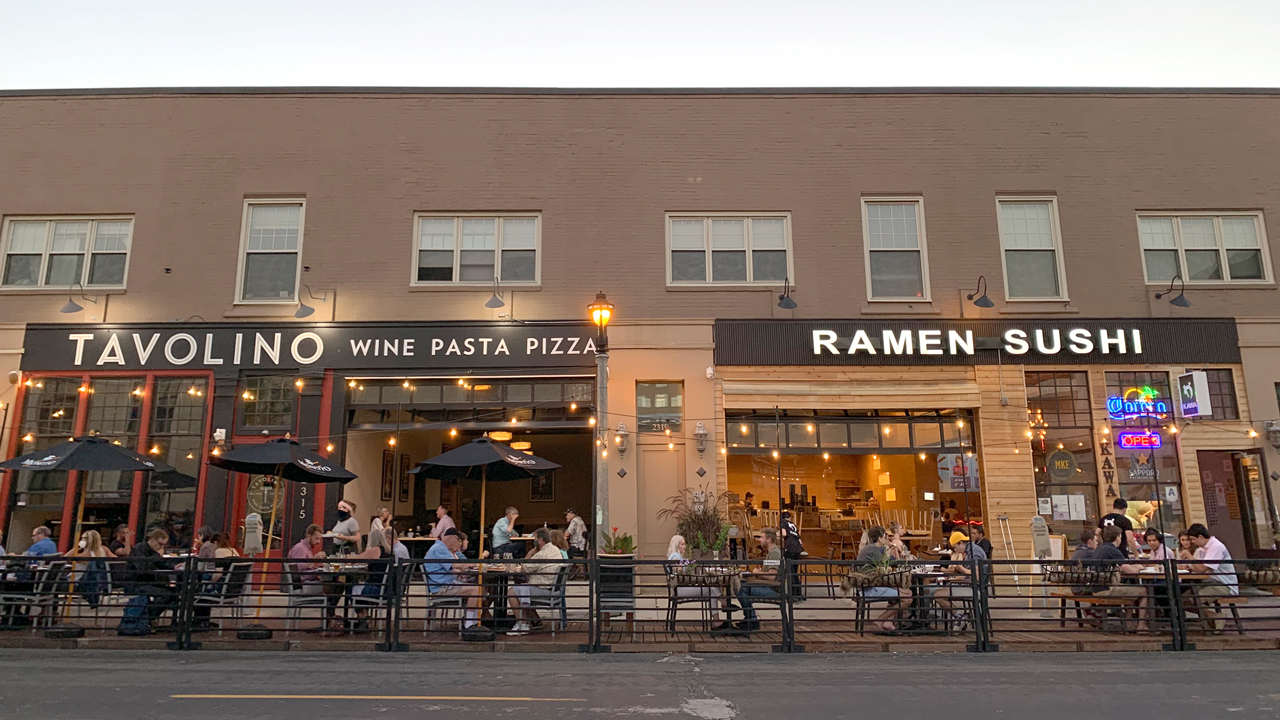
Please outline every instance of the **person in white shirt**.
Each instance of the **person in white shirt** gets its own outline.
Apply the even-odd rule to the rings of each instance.
[[[521,571],[527,575],[528,582],[514,585],[507,601],[519,620],[507,635],[520,635],[528,633],[538,619],[536,611],[527,607],[531,598],[545,599],[551,597],[557,575],[563,564],[559,548],[552,544],[550,532],[547,528],[538,528],[534,534],[536,550],[521,566]]]
[[[392,515],[391,511],[385,506],[378,507],[374,517],[371,519],[370,530],[384,530],[390,526],[390,522]]]
[[[1176,551],[1171,549],[1164,544],[1162,535],[1156,528],[1148,528],[1144,534],[1144,540],[1147,546],[1149,554],[1149,559],[1154,561],[1177,560],[1177,555]]]
[[[1210,579],[1200,585],[1196,590],[1200,597],[1239,596],[1238,581],[1230,553],[1224,544],[1210,533],[1203,524],[1195,523],[1186,530],[1193,542],[1202,552],[1200,562],[1191,566],[1191,571],[1209,575]],[[1221,630],[1220,613],[1210,609],[1207,602],[1201,607],[1190,607],[1189,610],[1200,613],[1206,618],[1212,620],[1215,631]]]

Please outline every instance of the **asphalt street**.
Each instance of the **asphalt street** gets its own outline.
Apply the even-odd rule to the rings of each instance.
[[[373,718],[626,718],[630,717],[723,719],[784,718],[1033,718],[1040,720],[1103,718],[1145,719],[1280,718],[1280,654],[1243,652],[1170,654],[812,655],[780,656],[433,654],[146,652],[0,650],[0,718],[167,718],[291,720],[346,717]]]

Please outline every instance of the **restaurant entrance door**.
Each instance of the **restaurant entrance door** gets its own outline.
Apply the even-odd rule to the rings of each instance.
[[[1234,558],[1265,558],[1280,557],[1272,524],[1272,500],[1263,481],[1261,452],[1257,450],[1242,451],[1198,451],[1197,457],[1200,470],[1207,525],[1210,532],[1225,544]]]

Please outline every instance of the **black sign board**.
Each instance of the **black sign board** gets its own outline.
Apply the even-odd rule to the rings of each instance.
[[[588,323],[469,323],[269,323],[196,323],[96,325],[36,324],[27,325],[21,366],[24,371],[107,370],[240,369],[313,368],[428,371],[435,368],[466,369],[551,367],[560,368],[583,368],[595,366],[595,327]]]
[[[1241,362],[1236,326],[1232,319],[1106,319],[879,321],[837,320],[717,320],[714,329],[716,365],[965,365],[1006,363],[1031,364],[1192,364]]]

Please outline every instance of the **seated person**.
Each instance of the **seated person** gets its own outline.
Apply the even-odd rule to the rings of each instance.
[[[883,631],[892,631],[896,629],[895,622],[901,604],[910,601],[912,596],[910,591],[904,588],[880,587],[868,587],[863,589],[863,595],[867,600],[884,599],[889,600],[887,609],[874,620]],[[890,552],[885,529],[879,526],[873,526],[866,532],[868,543],[857,557],[857,562],[865,566],[869,564],[884,564]]]
[[[885,541],[883,546],[889,556],[896,560],[912,560],[916,558],[911,554],[902,538],[904,531],[900,523],[896,521],[891,521],[887,529],[881,528]],[[873,539],[867,537],[867,542],[860,547],[859,552],[864,548],[875,543]]]
[[[534,534],[535,551],[521,566],[521,570],[528,578],[528,582],[514,584],[508,597],[508,603],[517,618],[517,622],[507,635],[519,635],[528,633],[538,619],[537,613],[528,607],[531,598],[547,599],[552,596],[558,570],[565,565],[556,561],[564,559],[559,548],[551,542],[551,532],[546,528],[538,528]]]
[[[160,527],[148,532],[145,542],[135,545],[127,557],[124,587],[125,593],[132,596],[146,596],[148,600],[148,615],[153,625],[166,610],[176,610],[176,603],[179,597],[179,590],[172,585],[170,573],[176,569],[175,561],[165,558],[162,553],[170,541],[169,533]],[[196,625],[208,626],[211,607],[197,605],[192,609]]]
[[[1163,536],[1161,532],[1154,528],[1148,528],[1143,535],[1146,546],[1149,553],[1149,559],[1154,561],[1173,560],[1177,559],[1177,553],[1165,545],[1163,541]]]
[[[392,553],[396,560],[409,560],[411,557],[408,547],[401,542],[394,528],[388,525],[384,530],[384,535],[391,545]]]
[[[993,549],[991,541],[986,537],[984,525],[979,524],[970,524],[970,532],[973,538],[973,543],[980,548],[989,560],[992,556]]]
[[[737,624],[738,629],[749,632],[759,629],[759,621],[753,606],[753,598],[779,598],[784,580],[784,567],[782,561],[782,551],[778,544],[777,530],[771,528],[763,528],[757,538],[765,552],[764,566],[760,570],[744,572],[742,582],[737,596],[743,609],[744,619]]]
[[[720,588],[700,585],[683,585],[676,583],[673,587],[677,597],[698,597],[721,598],[720,605],[728,617],[731,605],[728,598],[724,597]],[[681,534],[673,535],[669,543],[667,558],[668,562],[681,563],[687,562],[687,542]],[[725,630],[730,629],[730,624],[726,621],[717,626],[715,630]]]
[[[1206,574],[1210,577],[1197,588],[1196,594],[1201,598],[1209,598],[1239,595],[1239,583],[1229,550],[1222,542],[1211,534],[1205,525],[1196,523],[1186,529],[1193,543],[1199,550],[1199,563],[1191,566],[1193,572]],[[1205,603],[1197,608],[1194,595],[1185,600],[1189,611],[1198,612],[1204,617],[1212,620],[1214,632],[1219,632],[1222,628],[1222,621],[1218,619],[1219,613],[1212,609]]]
[[[34,557],[54,555],[59,554],[56,543],[51,538],[51,532],[49,528],[45,526],[38,526],[33,530],[31,535],[32,543],[25,554]]]
[[[520,512],[514,507],[507,507],[504,516],[497,521],[492,528],[491,539],[492,556],[496,558],[505,555],[512,557],[523,557],[527,554],[524,543],[511,541],[511,537],[515,532],[515,524]]]
[[[302,539],[289,549],[287,557],[292,560],[307,560],[325,557],[325,553],[318,549],[323,543],[323,528],[317,524],[312,524],[307,527]],[[296,590],[304,595],[318,595],[323,594],[323,586],[316,572],[319,564],[313,563],[294,563]]]
[[[437,522],[431,523],[429,537],[438,538],[442,537],[446,531],[455,527],[453,520],[449,515],[449,510],[443,505],[439,505],[435,511]]]
[[[1080,563],[1091,559],[1095,550],[1099,546],[1098,530],[1095,528],[1086,528],[1080,533],[1078,545],[1074,550],[1070,559],[1073,562]]]
[[[1118,569],[1122,575],[1135,575],[1141,572],[1142,566],[1124,562],[1127,558],[1120,545],[1126,541],[1126,531],[1117,525],[1109,525],[1102,528],[1101,542],[1094,552],[1090,562],[1100,573]],[[1108,587],[1095,591],[1093,595],[1101,597],[1116,597],[1133,598],[1137,607],[1137,616],[1140,623],[1146,616],[1147,589],[1138,584],[1123,584],[1117,580]]]
[[[441,540],[433,543],[427,554],[423,569],[428,581],[428,589],[432,596],[460,596],[465,598],[466,616],[464,627],[471,628],[477,626],[481,597],[480,586],[466,573],[474,569],[473,565],[455,562],[462,557],[461,552],[463,536],[456,528],[449,528],[443,535]]]
[[[952,548],[951,561],[944,570],[952,576],[932,589],[933,601],[944,610],[953,610],[956,599],[973,597],[972,575],[973,571],[967,564],[967,560],[987,560],[988,558],[982,548],[971,542],[968,536],[956,529],[949,537],[949,544]],[[959,613],[954,611],[952,616],[958,619],[963,616]]]

